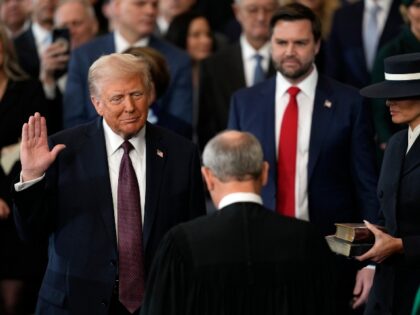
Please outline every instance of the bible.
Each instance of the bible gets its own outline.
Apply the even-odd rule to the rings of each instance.
[[[330,248],[334,253],[342,255],[349,257],[359,256],[363,254],[369,250],[373,245],[373,243],[354,243],[337,238],[335,235],[331,235],[325,237]]]
[[[374,243],[375,238],[372,232],[366,227],[364,223],[335,223],[336,229],[335,237],[339,239],[347,241],[353,243]],[[376,225],[374,226],[385,232],[387,232],[385,228],[381,226]]]

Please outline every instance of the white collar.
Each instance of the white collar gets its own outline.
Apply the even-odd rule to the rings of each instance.
[[[238,192],[236,193],[232,193],[227,195],[223,197],[219,203],[218,207],[218,211],[219,210],[225,207],[234,203],[241,202],[251,202],[263,205],[262,198],[258,195],[254,193],[244,192]]]
[[[242,50],[242,54],[244,58],[244,60],[252,60],[257,53],[264,57],[265,60],[269,60],[270,56],[270,42],[268,41],[257,51],[250,45],[246,38],[244,34],[242,34],[240,38],[240,43]]]
[[[411,147],[414,143],[420,134],[420,124],[419,124],[412,130],[410,126],[408,126],[408,140],[407,153]]]
[[[35,40],[37,44],[38,45],[45,46],[43,45],[51,43],[52,39],[52,32],[44,28],[39,24],[37,22],[33,22],[32,25],[32,30]]]
[[[156,20],[156,23],[161,34],[166,34],[169,28],[170,24],[162,15],[159,15]]]
[[[316,67],[314,63],[313,69],[309,75],[302,81],[296,85],[301,91],[311,99],[315,99],[315,94],[318,77],[318,73]],[[284,95],[287,91],[292,85],[281,73],[277,71],[276,82],[276,89],[278,89],[279,95]]]
[[[371,10],[374,6],[379,6],[383,12],[388,12],[391,6],[392,2],[392,0],[365,0],[365,4],[364,2],[365,7],[365,11],[367,11]]]
[[[124,141],[122,137],[114,132],[103,118],[103,125],[106,144],[107,154],[109,156],[113,155],[121,146]],[[133,146],[136,152],[143,152],[142,148],[145,144],[145,137],[146,127],[144,126],[137,134],[128,140]]]
[[[150,39],[150,37],[146,37],[140,39],[134,43],[129,43],[122,35],[118,30],[115,30],[114,33],[115,50],[117,53],[121,53],[131,47],[144,47],[148,46]]]

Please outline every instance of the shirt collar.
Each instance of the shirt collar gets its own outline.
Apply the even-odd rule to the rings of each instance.
[[[33,22],[32,25],[32,30],[35,40],[37,44],[43,46],[47,44],[51,43],[52,39],[52,32],[44,28],[36,22]]]
[[[121,136],[115,133],[107,123],[105,119],[103,119],[103,125],[106,144],[107,155],[110,156],[114,154],[121,146],[124,140]],[[137,134],[128,140],[134,147],[135,151],[141,153],[145,142],[145,137],[146,127],[144,126]]]
[[[150,39],[150,37],[140,38],[137,42],[133,43],[132,44],[127,41],[118,30],[114,30],[114,35],[115,49],[117,53],[121,53],[131,47],[143,47],[148,46]]]
[[[303,93],[311,99],[315,99],[315,94],[318,78],[318,74],[317,69],[315,65],[313,65],[313,69],[309,75],[302,81],[296,85]],[[277,71],[276,82],[276,88],[281,93],[278,95],[284,95],[287,91],[292,85],[281,73]]]
[[[252,60],[257,53],[264,57],[265,60],[269,60],[270,56],[270,43],[268,40],[258,51],[253,48],[246,39],[245,35],[242,34],[240,38],[240,44],[242,49],[242,53],[244,58],[244,60]]]
[[[234,203],[241,202],[251,202],[263,205],[262,198],[258,195],[254,193],[242,192],[238,192],[236,193],[232,193],[227,195],[223,197],[221,201],[219,202],[218,209],[219,210],[225,207]]]
[[[388,12],[390,7],[391,7],[392,1],[393,0],[375,0],[377,1],[371,0],[365,0],[365,4],[364,2],[365,7],[367,10],[368,11],[374,7],[375,6],[379,6],[383,11]]]
[[[418,125],[412,130],[410,126],[408,128],[408,139],[412,139],[413,143],[414,142],[416,138],[420,135],[420,124]]]

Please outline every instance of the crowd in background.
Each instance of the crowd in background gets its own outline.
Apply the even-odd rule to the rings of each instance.
[[[279,67],[272,59],[270,19],[280,6],[296,2],[308,6],[321,21],[320,47],[314,55],[317,75],[329,77],[358,89],[370,84],[384,80],[384,59],[389,56],[420,51],[420,0],[224,0],[90,0],[0,0],[0,254],[0,314],[31,314],[33,310],[47,259],[47,243],[28,244],[19,240],[13,221],[10,187],[19,176],[19,144],[22,125],[36,111],[47,117],[49,135],[91,121],[98,116],[91,103],[87,75],[90,65],[99,57],[105,54],[124,52],[149,58],[154,86],[154,97],[148,116],[149,122],[169,129],[193,141],[202,150],[209,140],[228,126],[232,97],[240,89],[260,84],[276,76]],[[407,127],[392,123],[384,100],[363,100],[374,127],[371,140],[365,142],[376,150],[376,171],[380,167],[384,151],[391,136],[399,130]],[[370,29],[370,14],[377,15],[376,24]],[[237,129],[243,129],[239,117]],[[355,174],[354,169],[349,169],[347,174]],[[323,107],[331,106],[326,99]]]

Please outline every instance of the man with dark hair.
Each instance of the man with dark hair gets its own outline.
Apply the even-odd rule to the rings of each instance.
[[[265,206],[282,214],[310,221],[318,227],[324,235],[334,234],[334,222],[359,222],[363,219],[368,218],[375,223],[378,209],[376,194],[377,175],[375,161],[372,125],[368,110],[363,104],[363,100],[356,90],[335,81],[318,73],[313,61],[320,47],[320,23],[314,12],[302,5],[294,3],[280,8],[271,20],[272,34],[271,40],[272,56],[277,72],[276,76],[254,87],[238,91],[233,95],[229,120],[229,128],[247,131],[256,135],[263,145],[265,158],[271,165],[267,186],[263,188],[262,193]],[[338,265],[342,270],[339,290],[343,295],[338,302],[341,303],[340,314],[346,314],[351,296],[356,295],[354,307],[361,305],[366,299],[372,282],[373,270],[366,268],[359,270],[355,281],[357,266],[343,259]]]
[[[204,149],[202,173],[214,203],[219,210],[211,216],[191,221],[173,228],[165,237],[157,254],[152,271],[142,311],[142,315],[201,314],[262,314],[266,315],[283,314],[307,315],[312,314],[335,315],[334,307],[335,299],[331,255],[322,237],[316,229],[306,222],[278,215],[264,208],[259,194],[267,179],[268,165],[263,159],[262,149],[257,139],[247,132],[226,131],[210,140]]]

